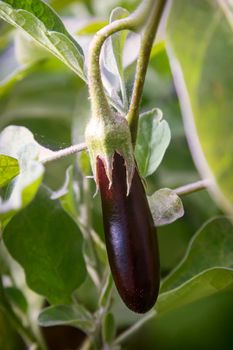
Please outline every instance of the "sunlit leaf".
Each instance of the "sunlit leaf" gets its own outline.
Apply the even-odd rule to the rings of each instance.
[[[5,185],[10,181],[16,176],[18,175],[19,171],[19,165],[17,159],[16,159],[12,157],[1,154],[0,155],[0,187]]]
[[[22,29],[31,36],[39,43],[62,61],[71,69],[83,79],[85,80],[83,69],[83,52],[80,46],[67,31],[62,21],[51,8],[47,4],[40,0],[35,0],[32,2],[28,0],[23,1],[12,0],[14,1],[6,0],[4,1],[0,1],[0,17],[11,24]]]

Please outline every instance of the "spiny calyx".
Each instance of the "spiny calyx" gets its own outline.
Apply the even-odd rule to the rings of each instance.
[[[96,167],[97,157],[101,159],[104,165],[106,174],[109,181],[109,188],[111,188],[112,182],[113,159],[115,152],[119,154],[123,157],[125,163],[126,171],[127,195],[129,192],[135,167],[135,163],[131,138],[131,136],[127,120],[123,116],[112,112],[106,117],[101,117],[93,116],[90,120],[86,128],[85,137],[90,156],[92,169],[97,186],[98,186],[98,182],[96,174]]]

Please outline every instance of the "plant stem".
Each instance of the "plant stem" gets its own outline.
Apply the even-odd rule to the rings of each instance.
[[[38,350],[46,350],[46,349],[35,336],[31,330],[23,325],[22,321],[19,318],[14,312],[10,304],[6,298],[5,295],[4,288],[2,283],[2,279],[0,276],[0,299],[1,299],[0,303],[0,307],[14,328],[22,337],[28,347],[31,347],[32,345],[36,345]]]
[[[211,182],[209,179],[206,179],[202,180],[192,183],[179,187],[175,189],[174,188],[174,193],[175,191],[177,195],[182,196],[193,193],[198,191],[207,189],[210,186]]]
[[[156,311],[154,310],[152,310],[129,328],[115,339],[114,344],[115,345],[119,345],[129,338],[130,337],[136,332],[147,322],[156,316]]]
[[[135,80],[133,90],[132,97],[129,110],[127,117],[130,126],[132,138],[133,145],[135,144],[137,135],[137,130],[140,104],[142,96],[143,88],[151,51],[156,33],[159,25],[160,21],[166,2],[166,0],[158,0],[153,3],[150,16],[142,37],[139,55],[137,63]]]
[[[96,33],[94,37],[90,46],[89,54],[88,75],[88,82],[92,108],[92,116],[96,116],[102,118],[109,118],[111,115],[111,109],[108,102],[104,89],[101,77],[100,65],[99,64],[100,54],[102,46],[107,38],[113,34],[119,31],[127,29],[130,30],[134,30],[143,24],[144,20],[148,15],[155,0],[144,0],[140,6],[136,10],[136,11],[126,18],[121,19],[113,22],[106,26]]]
[[[70,146],[70,147],[65,148],[58,151],[51,151],[47,157],[41,159],[41,163],[44,164],[57,160],[64,157],[69,156],[87,149],[87,147],[85,143],[81,143],[79,144]]]

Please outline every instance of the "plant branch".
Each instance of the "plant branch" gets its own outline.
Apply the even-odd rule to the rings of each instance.
[[[175,191],[177,195],[182,196],[193,193],[198,191],[207,189],[210,186],[211,182],[209,179],[206,179],[202,180],[192,183],[179,187],[175,189],[174,188],[174,193]]]
[[[90,46],[89,53],[88,75],[89,87],[89,91],[91,100],[92,110],[92,116],[99,116],[102,118],[108,118],[111,114],[111,109],[108,102],[104,89],[101,77],[100,65],[99,64],[101,48],[107,38],[113,34],[119,31],[127,29],[130,30],[135,30],[142,25],[149,13],[154,2],[154,0],[144,0],[140,6],[129,16],[125,18],[115,21],[106,26],[96,33],[94,37]]]
[[[129,110],[127,117],[130,126],[132,138],[133,145],[135,144],[137,135],[137,130],[140,104],[142,96],[143,88],[151,51],[156,33],[158,28],[163,11],[166,4],[166,0],[156,0],[151,8],[151,14],[143,34],[137,63],[135,81],[134,83],[132,97]]]
[[[115,340],[113,345],[119,345],[129,338],[130,337],[136,332],[147,322],[156,316],[156,314],[157,314],[155,310],[152,310],[143,317],[124,332],[118,336]]]
[[[41,163],[44,164],[57,160],[64,157],[69,156],[87,149],[87,147],[85,143],[81,143],[79,144],[70,146],[70,147],[65,148],[58,151],[51,152],[49,156],[46,157],[41,159]]]

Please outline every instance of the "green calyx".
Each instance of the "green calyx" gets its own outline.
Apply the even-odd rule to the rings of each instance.
[[[122,116],[118,114],[113,114],[111,110],[110,116],[104,118],[100,118],[93,116],[87,126],[85,134],[87,146],[90,154],[91,164],[95,180],[98,186],[98,180],[96,176],[96,161],[97,157],[101,158],[105,167],[106,174],[109,180],[109,189],[112,184],[113,157],[115,152],[121,155],[125,161],[127,188],[127,195],[129,192],[135,167],[134,157],[130,131],[127,120]]]

